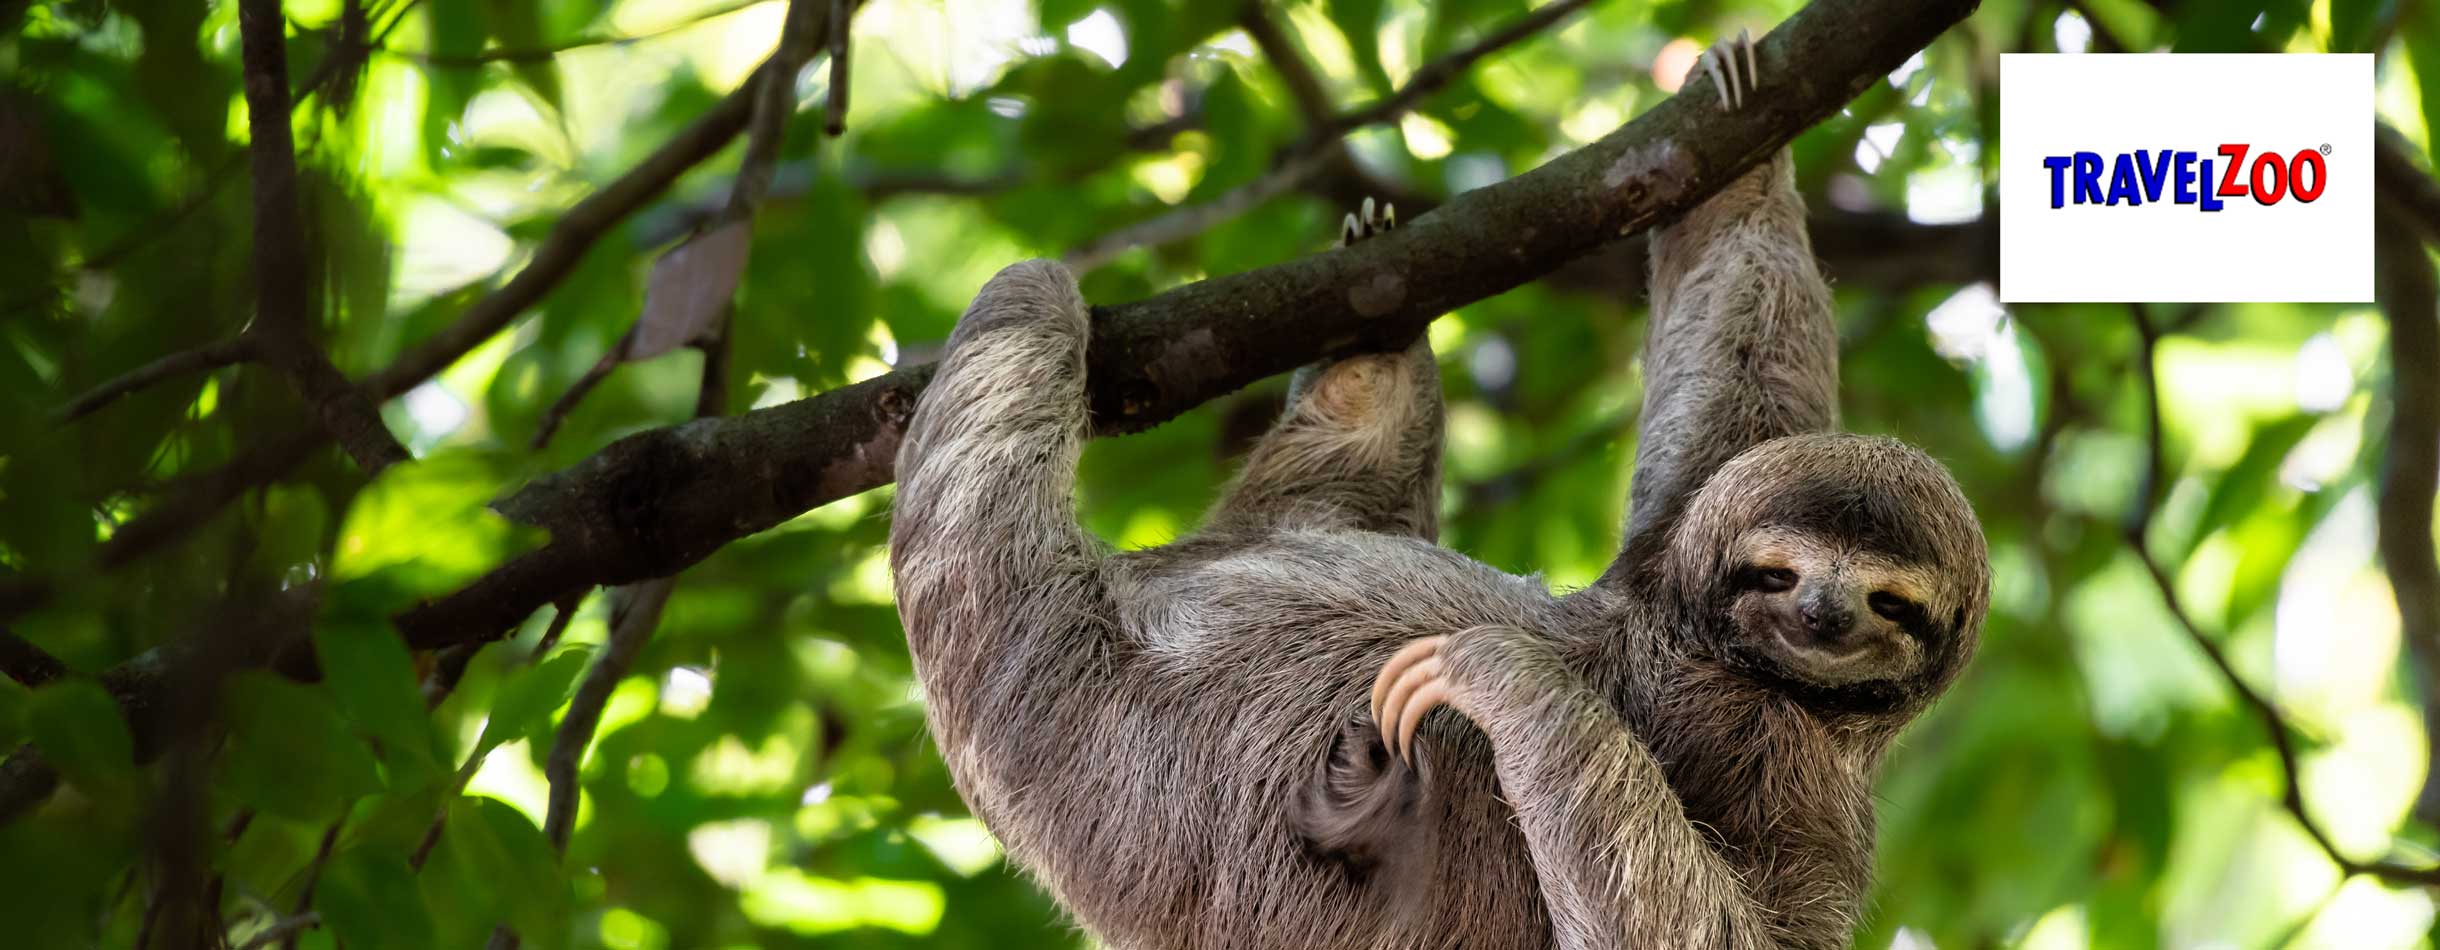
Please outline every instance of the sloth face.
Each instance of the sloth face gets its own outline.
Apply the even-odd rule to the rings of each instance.
[[[1824,434],[1786,437],[1751,448],[1722,467],[1698,493],[1674,533],[1662,575],[1666,596],[1675,597],[1687,632],[1728,667],[1823,712],[1911,716],[1946,688],[1972,654],[1988,601],[1989,577],[1984,542],[1971,508],[1939,463],[1896,440],[1858,435]]]
[[[1933,647],[1946,631],[1938,630],[1925,603],[1935,584],[1930,572],[1874,551],[1847,546],[1804,532],[1777,526],[1752,530],[1739,540],[1730,562],[1728,615],[1733,629],[1731,649],[1801,683],[1835,690],[1874,682],[1895,683],[1913,679],[1925,669]]]

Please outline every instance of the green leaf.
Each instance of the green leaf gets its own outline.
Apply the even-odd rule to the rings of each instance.
[[[84,678],[64,678],[33,692],[27,713],[27,728],[36,746],[61,775],[94,799],[120,805],[133,805],[138,785],[133,753],[133,739],[116,701],[99,684]]]
[[[489,32],[505,48],[513,50],[530,50],[547,46],[542,21],[542,5],[531,0],[485,0],[483,11]],[[562,111],[561,88],[555,59],[548,58],[538,61],[520,61],[511,65],[520,81],[555,111]]]
[[[562,649],[539,663],[515,673],[501,688],[494,701],[489,718],[478,740],[475,755],[479,757],[504,743],[547,726],[549,715],[566,702],[594,652],[592,646],[579,644]]]
[[[316,890],[315,905],[331,933],[349,950],[416,950],[438,946],[432,921],[404,852],[384,847],[360,847],[336,856],[324,870]]]
[[[317,630],[317,652],[328,686],[350,723],[380,743],[392,788],[410,792],[444,776],[438,738],[425,707],[411,659],[403,642],[387,627],[328,624]]]
[[[340,816],[349,803],[381,788],[371,750],[345,726],[336,706],[322,689],[299,685],[259,671],[243,671],[231,677],[225,693],[225,712],[232,733],[222,761],[220,784],[236,800],[271,813],[303,821],[330,821]]]
[[[429,87],[422,122],[422,139],[427,164],[437,169],[443,166],[444,152],[454,151],[459,144],[451,141],[452,133],[477,89],[482,72],[478,69],[458,66],[437,66],[423,72]],[[481,51],[486,43],[485,19],[475,0],[432,0],[425,6],[432,53],[440,57],[467,57]]]

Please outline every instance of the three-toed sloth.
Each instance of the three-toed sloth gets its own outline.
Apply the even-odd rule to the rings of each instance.
[[[1020,864],[1107,945],[1129,948],[1845,947],[1871,872],[1872,782],[1887,744],[1955,678],[1973,650],[1989,599],[1985,542],[1969,504],[1941,464],[1901,442],[1836,432],[1837,355],[1830,296],[1812,257],[1784,151],[1710,198],[1655,237],[1643,412],[1625,544],[1598,582],[1564,596],[1436,545],[1442,424],[1440,388],[1429,347],[1347,357],[1299,372],[1287,408],[1196,534],[1156,550],[1114,553],[1079,527],[1073,508],[1074,471],[1086,433],[1087,308],[1067,270],[1040,260],[1008,267],[983,288],[962,319],[901,447],[891,553],[898,600],[939,746],[964,797]],[[1725,108],[1754,83],[1750,45],[1707,54]]]

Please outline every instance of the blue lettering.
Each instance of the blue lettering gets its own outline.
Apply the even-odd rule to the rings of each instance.
[[[2050,196],[2050,208],[2057,209],[2063,207],[2065,197],[2064,174],[2070,163],[2069,156],[2048,156],[2043,159],[2043,166],[2049,170]]]
[[[2131,206],[2140,206],[2143,202],[2139,190],[2133,161],[2127,153],[2120,153],[2115,157],[2108,201],[2108,205],[2115,206],[2123,202]]]
[[[2181,204],[2195,204],[2197,199],[2197,193],[2194,187],[2198,180],[2194,168],[2197,153],[2189,151],[2179,151],[2174,154],[2177,167],[2175,181],[2175,202]],[[2203,174],[2208,177],[2207,167]]]
[[[2224,205],[2210,186],[2200,190],[2200,210],[2207,212],[2221,211]],[[2206,159],[2200,162],[2200,178],[2207,183],[2213,181],[2213,161]]]
[[[2162,150],[2157,153],[2157,161],[2147,161],[2147,154],[2139,150],[2134,156],[2141,176],[2145,200],[2156,202],[2161,202],[2172,155],[2168,150]]]
[[[2099,182],[2102,161],[2098,153],[2079,151],[2073,155],[2074,189],[2074,202],[2080,204],[2100,204],[2104,201]]]

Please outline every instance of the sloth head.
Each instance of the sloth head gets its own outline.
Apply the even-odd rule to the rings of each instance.
[[[1923,453],[1894,439],[1823,433],[1783,438],[1752,447],[1722,466],[1692,499],[1672,534],[1662,568],[1692,646],[1742,675],[1792,695],[1820,712],[1912,716],[1954,679],[1974,649],[1988,605],[1989,575],[1985,542],[1971,507],[1944,467]]]

